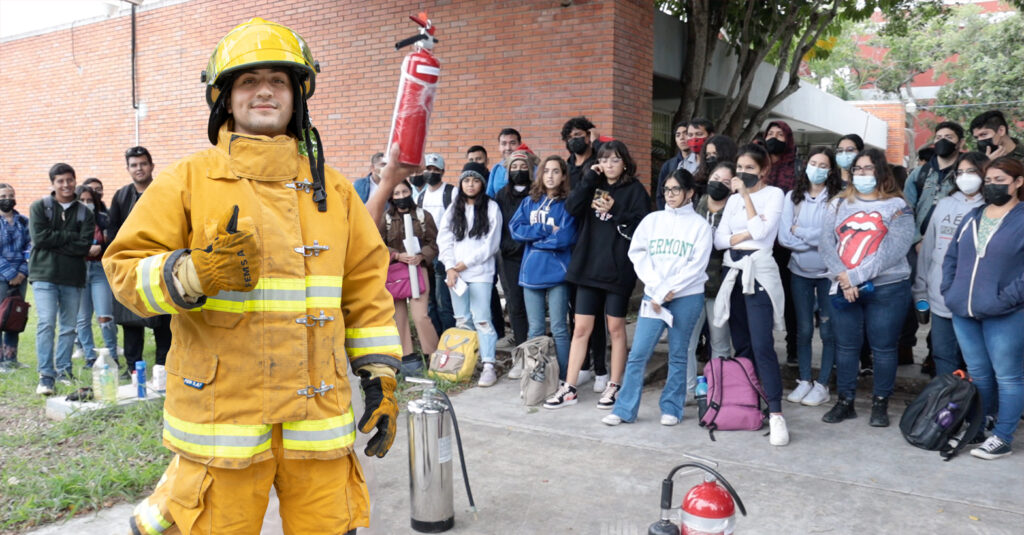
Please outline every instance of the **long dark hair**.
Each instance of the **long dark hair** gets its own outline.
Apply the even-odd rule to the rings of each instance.
[[[481,191],[476,195],[474,205],[475,211],[473,225],[469,229],[465,211],[468,197],[464,194],[461,178],[456,197],[452,207],[455,211],[451,220],[450,228],[457,241],[461,241],[467,237],[467,228],[469,238],[480,238],[486,235],[490,230],[490,223],[488,217],[489,206],[491,199],[485,194],[486,182],[482,181]],[[473,176],[477,180],[481,180]]]
[[[707,153],[707,147],[713,144],[716,148],[716,164],[725,161],[735,162],[737,157],[738,147],[735,141],[731,138],[721,134],[709,137],[706,141],[701,151],[700,165],[694,174],[695,181],[699,184],[706,184],[714,168],[709,168],[706,161]]]
[[[825,183],[824,182],[828,200],[843,190],[843,183],[839,172],[839,168],[836,161],[835,154],[831,148],[824,146],[818,146],[811,149],[807,156],[807,162],[809,162],[811,157],[818,154],[824,154],[828,158],[830,167]],[[810,181],[805,167],[804,169],[798,169],[797,179],[793,188],[791,197],[794,205],[797,205],[804,200],[804,195],[810,188]]]
[[[883,200],[895,197],[904,198],[902,191],[899,188],[895,177],[887,161],[885,153],[878,149],[874,148],[867,148],[857,154],[851,167],[851,175],[852,173],[852,167],[857,166],[856,162],[863,157],[868,157],[875,168],[874,173],[876,180],[876,189],[879,195],[879,200]],[[842,196],[848,199],[853,199],[857,193],[856,187],[852,187],[852,178],[850,186],[837,195]]]
[[[617,156],[623,160],[624,168],[623,174],[618,179],[623,185],[636,180],[636,164],[630,155],[628,150],[625,144],[618,140],[613,140],[602,144],[597,156],[599,160],[605,158],[612,156]]]

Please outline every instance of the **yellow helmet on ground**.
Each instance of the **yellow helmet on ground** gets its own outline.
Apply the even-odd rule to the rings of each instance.
[[[255,17],[237,26],[221,39],[211,56],[207,68],[203,71],[201,80],[207,84],[206,95],[207,103],[211,108],[216,103],[227,81],[233,78],[232,74],[244,69],[274,67],[285,67],[297,73],[299,82],[305,86],[305,95],[307,99],[313,94],[315,87],[315,77],[320,68],[304,39],[288,27],[261,18]],[[296,94],[300,92],[296,87]]]

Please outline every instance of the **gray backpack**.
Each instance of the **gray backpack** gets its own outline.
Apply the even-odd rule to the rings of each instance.
[[[513,363],[521,363],[523,370],[523,375],[520,380],[521,396],[524,406],[536,406],[555,393],[559,385],[559,368],[553,338],[546,336],[539,336],[531,339],[516,347],[513,353]]]

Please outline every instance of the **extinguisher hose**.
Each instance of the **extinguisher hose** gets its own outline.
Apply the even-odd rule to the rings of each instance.
[[[395,44],[395,49],[398,50],[422,40],[425,40],[431,38],[429,35],[423,34],[419,34],[414,36],[404,39],[400,41]]]
[[[476,508],[470,486],[461,437],[453,405],[448,396],[443,391],[437,390],[444,399],[451,413],[454,431],[456,439],[466,492],[470,506],[472,512],[476,513]]]
[[[739,496],[725,478],[719,473],[713,469],[701,463],[684,463],[673,468],[662,484],[662,496],[661,503],[662,509],[670,509],[672,500],[672,489],[673,485],[672,481],[675,475],[680,469],[688,467],[698,468],[713,475],[726,489],[734,499],[741,513],[746,516],[745,508]]]

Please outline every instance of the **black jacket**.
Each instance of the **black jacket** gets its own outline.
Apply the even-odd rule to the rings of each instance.
[[[131,183],[117,190],[112,199],[108,211],[108,222],[106,230],[106,240],[108,244],[112,242],[131,211],[141,195],[135,188],[134,183]]]
[[[580,184],[571,191],[566,203],[566,208],[576,219],[579,229],[579,238],[569,266],[566,279],[573,283],[602,289],[615,294],[630,296],[636,284],[636,275],[628,254],[631,237],[643,217],[649,213],[650,198],[645,188],[635,179],[625,183],[621,180],[609,186],[604,176],[588,170]],[[599,188],[609,192],[614,201],[613,207],[604,219],[598,217],[597,213],[591,206],[595,192]]]
[[[524,250],[524,244],[514,240],[510,233],[509,223],[519,207],[523,199],[529,196],[529,187],[522,192],[517,192],[510,182],[497,192],[495,200],[498,202],[502,215],[502,223],[500,247],[500,251],[503,258],[516,259],[521,260]]]

